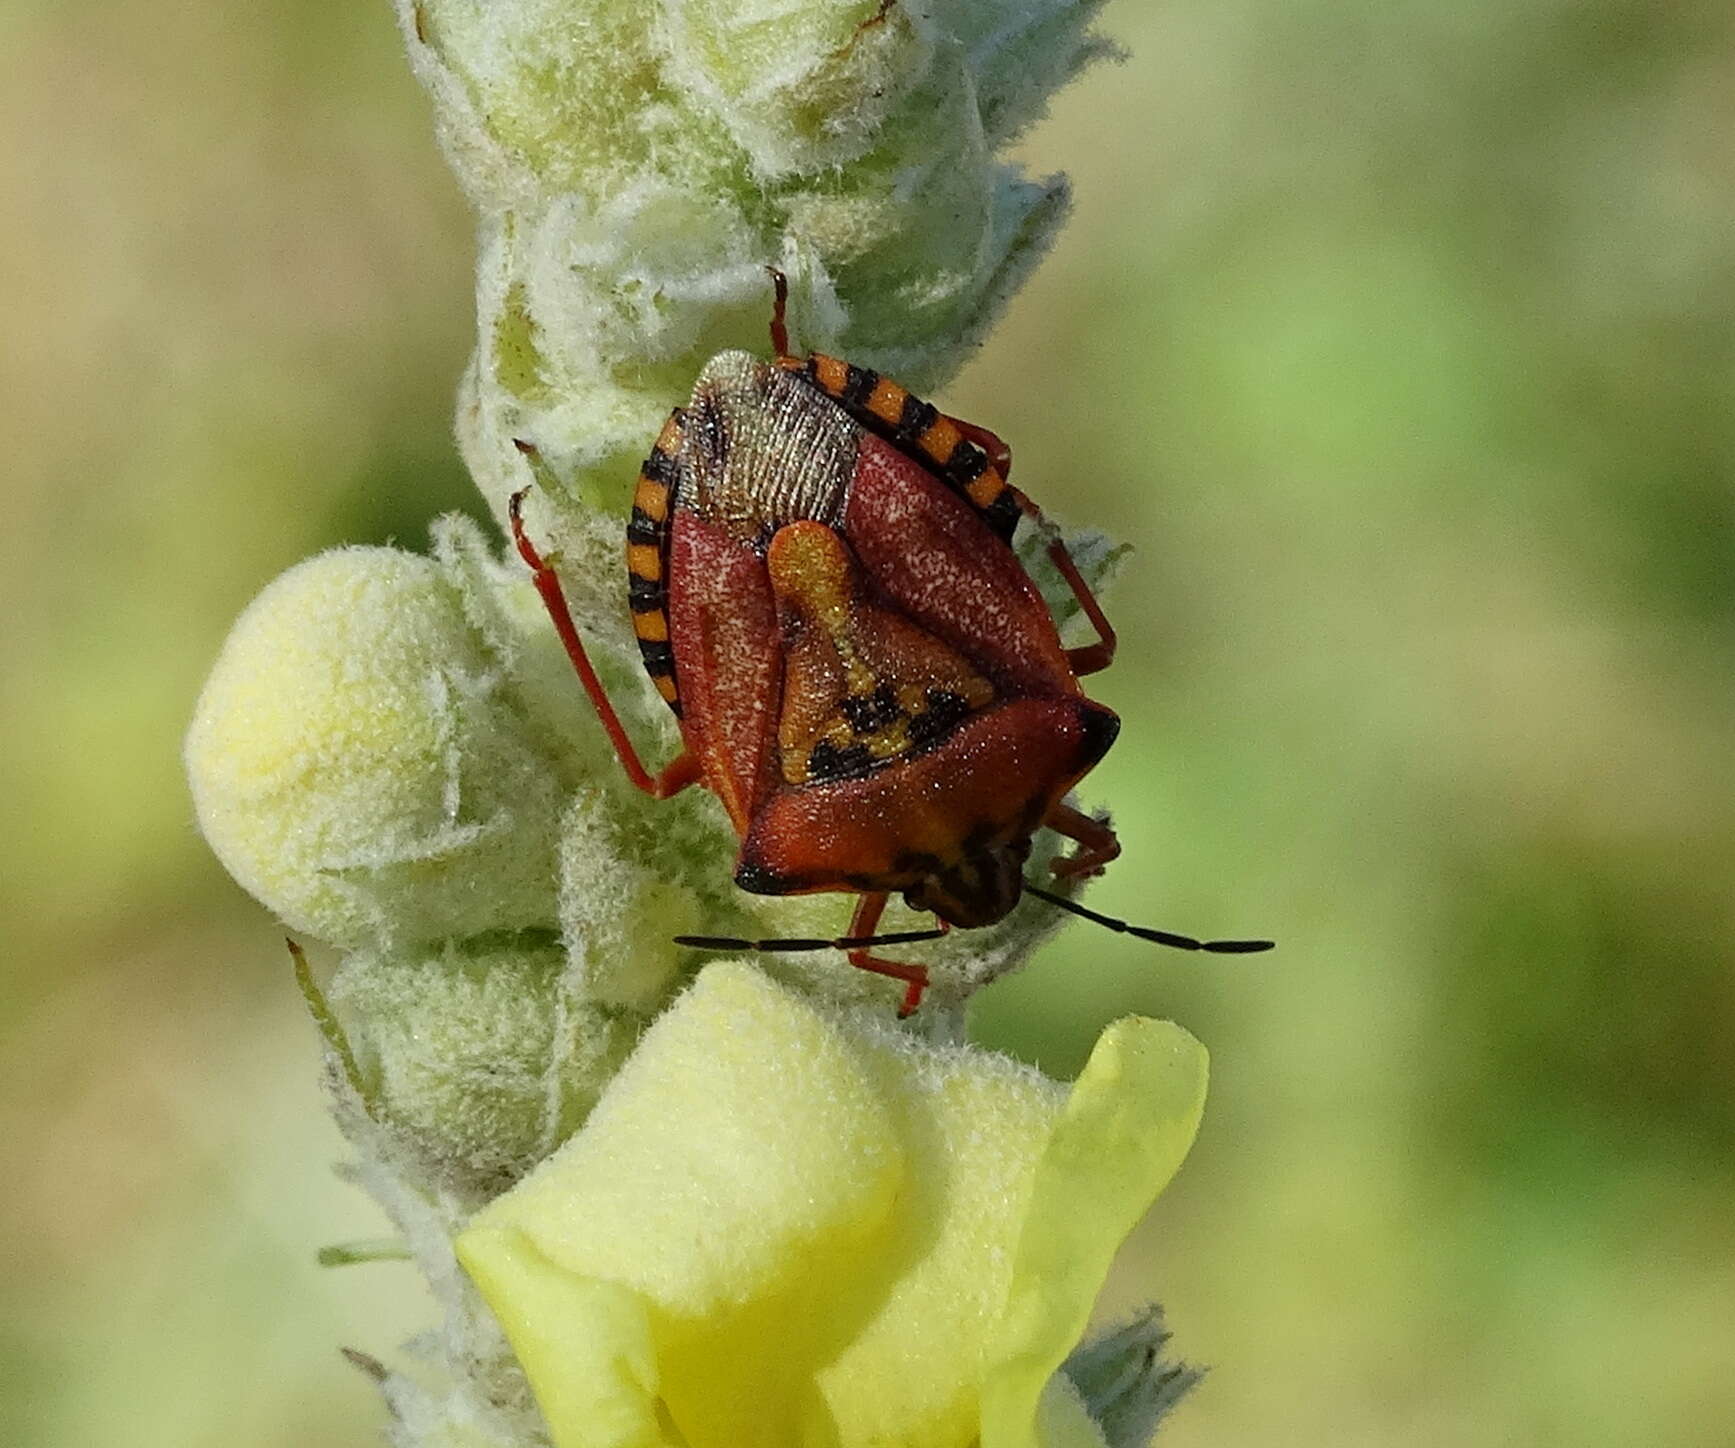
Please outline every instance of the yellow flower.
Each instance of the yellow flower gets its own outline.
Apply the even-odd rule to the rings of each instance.
[[[1205,1050],[1176,1025],[1131,1017],[1108,1028],[1071,1091],[999,1055],[916,1041],[862,1015],[829,1012],[739,962],[713,964],[649,1031],[582,1130],[520,1185],[485,1208],[458,1241],[459,1257],[501,1321],[560,1448],[1028,1448],[1100,1448],[1105,1441],[1060,1366],[1078,1341],[1115,1249],[1177,1169],[1197,1130],[1207,1080]]]

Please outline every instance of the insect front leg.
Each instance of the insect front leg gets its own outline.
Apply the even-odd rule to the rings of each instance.
[[[527,488],[512,495],[509,504],[510,527],[518,552],[532,573],[533,581],[568,656],[632,784],[657,799],[667,798],[700,779],[699,759],[686,749],[658,774],[652,775],[645,767],[624,728],[585,651],[558,578],[527,537],[522,520],[522,504]],[[520,449],[529,452],[529,445],[520,443]]]
[[[1058,877],[1070,879],[1094,876],[1121,854],[1121,847],[1117,837],[1110,826],[1062,803],[1057,803],[1044,820],[1045,825],[1065,837],[1076,841],[1080,847],[1075,854],[1054,860],[1049,868]]]
[[[906,1018],[916,1010],[929,983],[928,969],[923,965],[886,960],[873,955],[864,949],[854,949],[847,952],[848,962],[856,968],[904,981],[908,986],[898,1012],[899,1018]],[[886,892],[863,895],[850,924],[850,936],[856,938],[873,937],[889,898]]]

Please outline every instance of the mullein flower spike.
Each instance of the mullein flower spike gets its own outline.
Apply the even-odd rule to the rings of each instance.
[[[333,1107],[357,1154],[350,1171],[383,1205],[440,1301],[444,1319],[404,1372],[355,1356],[382,1384],[399,1448],[883,1444],[923,1448],[1135,1448],[1191,1376],[1163,1362],[1151,1318],[1078,1348],[1108,1257],[1185,1156],[1205,1093],[1205,1052],[1178,1027],[1134,1019],[1111,1026],[1071,1089],[962,1042],[962,1004],[972,990],[1021,963],[1063,917],[1037,906],[922,948],[934,975],[927,1005],[905,1028],[892,1021],[898,986],[848,969],[832,951],[704,964],[676,935],[832,938],[846,933],[847,901],[747,897],[729,882],[735,839],[713,800],[695,791],[650,810],[622,778],[521,567],[471,522],[441,519],[428,557],[392,548],[342,549],[305,562],[271,585],[237,622],[199,702],[185,752],[201,827],[230,872],[298,934],[336,949],[336,973],[302,972],[324,1038]],[[1087,32],[1096,4],[1049,0],[822,3],[818,0],[400,0],[402,30],[449,157],[479,214],[478,346],[459,389],[458,443],[495,516],[530,482],[526,523],[559,571],[576,621],[632,735],[665,759],[677,741],[666,711],[640,675],[623,598],[620,531],[638,460],[705,360],[729,345],[762,351],[772,263],[788,274],[794,345],[848,356],[929,391],[952,375],[1056,233],[1067,206],[1064,178],[1030,178],[999,155],[1065,79],[1112,48]],[[1120,551],[1090,533],[1069,539],[1086,579],[1101,584]],[[1025,559],[1064,627],[1075,606],[1038,545]],[[354,1263],[392,1255],[376,1244],[326,1258]],[[886,931],[930,923],[894,912]]]

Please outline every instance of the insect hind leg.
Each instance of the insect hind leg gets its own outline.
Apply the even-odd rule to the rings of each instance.
[[[766,269],[773,281],[774,291],[773,311],[770,323],[770,337],[774,356],[780,360],[790,357],[786,316],[787,312],[788,286],[786,275],[776,267],[767,265]]]
[[[1057,535],[1050,540],[1048,551],[1051,560],[1073,592],[1084,613],[1098,633],[1098,642],[1067,650],[1068,664],[1076,678],[1104,670],[1112,663],[1117,649],[1117,636],[1089,585],[1083,578],[1062,539]],[[1020,498],[1028,515],[1040,520],[1042,514],[1020,493]]]
[[[1098,634],[1097,643],[1067,650],[1068,663],[1076,678],[1104,670],[1112,663],[1117,647],[1117,636],[1089,585],[1082,576],[1058,532],[1046,519],[1037,505],[1026,495],[1009,484],[1012,456],[1010,447],[990,429],[956,418],[947,418],[961,435],[982,449],[1022,513],[1043,530],[1048,542],[1048,555]]]
[[[984,427],[955,417],[947,418],[963,436],[983,449],[991,465],[1003,480],[1008,480],[1012,463],[1011,448],[996,434]]]
[[[557,575],[531,542],[522,523],[522,502],[529,488],[514,493],[509,502],[509,518],[514,545],[532,574],[533,581],[550,619],[631,783],[654,798],[667,798],[697,781],[701,773],[697,757],[685,750],[654,777],[643,764],[586,653]],[[517,442],[517,448],[535,464],[541,461],[532,444]]]

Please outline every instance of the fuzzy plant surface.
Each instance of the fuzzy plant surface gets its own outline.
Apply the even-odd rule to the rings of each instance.
[[[393,1365],[352,1354],[383,1386],[393,1443],[410,1448],[1139,1448],[1197,1374],[1167,1361],[1156,1309],[1080,1346],[1112,1253],[1182,1162],[1203,1110],[1206,1053],[1178,1026],[1134,1018],[1111,1025],[1071,1086],[964,1043],[968,996],[1021,963],[1063,916],[1028,902],[997,925],[922,947],[934,984],[920,1012],[897,1022],[898,983],[850,969],[837,952],[717,960],[674,944],[677,934],[830,937],[844,932],[848,899],[750,897],[730,881],[736,841],[718,802],[699,788],[656,804],[626,781],[517,556],[469,520],[436,521],[428,554],[357,546],[311,558],[269,585],[237,622],[199,699],[185,755],[201,827],[230,872],[293,931],[337,953],[323,983],[298,953],[298,980],[322,1034],[329,1095],[356,1157],[345,1170],[381,1203],[400,1237],[328,1249],[328,1263],[412,1255],[435,1293],[442,1319]],[[731,346],[764,353],[773,265],[789,276],[792,343],[882,369],[922,392],[943,385],[1053,238],[1068,204],[1064,179],[1027,177],[1001,154],[1058,85],[1113,48],[1089,31],[1096,5],[1069,0],[401,0],[402,31],[447,153],[478,215],[477,346],[460,388],[456,435],[497,519],[516,492],[628,730],[654,760],[679,746],[673,719],[640,670],[625,601],[620,538],[639,460],[708,357]],[[1076,609],[1031,539],[1025,560],[1066,628]],[[1086,576],[1103,582],[1119,549],[1089,533],[1070,540]],[[927,923],[895,908],[884,929]]]

